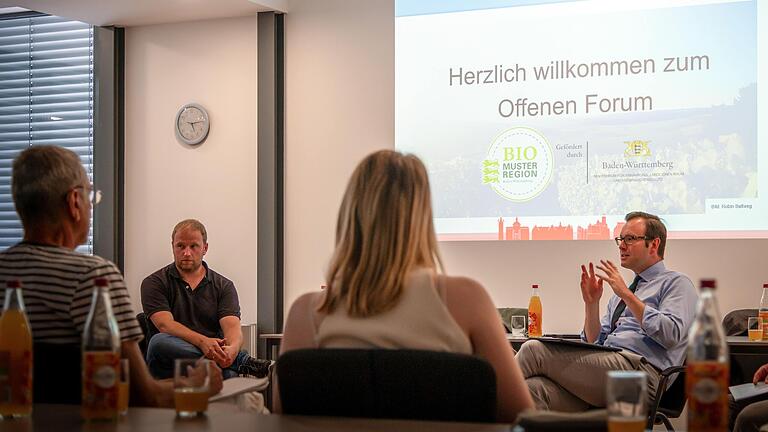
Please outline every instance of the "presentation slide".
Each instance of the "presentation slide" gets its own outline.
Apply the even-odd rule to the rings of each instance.
[[[618,236],[627,212],[639,210],[661,215],[673,238],[768,238],[768,90],[768,1],[714,0],[455,1],[397,0],[395,7],[395,104],[396,150],[418,155],[429,168],[436,227],[440,240],[605,240]]]

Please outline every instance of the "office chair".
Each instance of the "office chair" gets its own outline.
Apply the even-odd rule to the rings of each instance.
[[[758,316],[758,309],[737,309],[727,313],[723,319],[723,326],[726,336],[746,336],[748,332],[747,325],[747,321],[748,317],[754,317]]]
[[[647,429],[653,429],[654,425],[663,423],[669,432],[673,432],[674,429],[669,419],[674,418],[678,418],[681,414],[687,401],[685,391],[685,365],[681,366],[674,366],[667,368],[660,373],[660,378],[657,389],[651,408],[647,425]],[[667,388],[670,379],[674,379],[671,385]]]
[[[69,344],[34,342],[33,347],[33,368],[34,372],[33,387],[33,400],[35,404],[61,404],[80,405],[82,396],[81,389],[82,374],[81,370],[82,358],[81,346],[79,343]]]
[[[497,308],[499,315],[507,333],[512,333],[512,330],[510,326],[511,316],[525,316],[525,327],[527,333],[528,317],[528,308]]]
[[[136,318],[142,330],[144,337],[139,343],[139,347],[142,353],[143,358],[146,359],[147,350],[150,339],[156,334],[160,332],[159,331],[150,319],[146,315],[146,314],[142,312],[137,314]]]
[[[494,422],[496,417],[496,377],[493,369],[487,361],[474,356],[454,353],[416,350],[356,349],[300,349],[286,352],[279,357],[276,367],[283,413],[303,415],[475,422]]]

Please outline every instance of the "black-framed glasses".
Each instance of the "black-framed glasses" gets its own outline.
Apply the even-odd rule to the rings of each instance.
[[[94,205],[99,204],[102,198],[102,193],[100,190],[94,189],[92,185],[87,189],[88,193],[89,201]],[[74,186],[74,190],[80,188],[86,190],[86,188],[84,185]]]
[[[646,236],[625,235],[627,236],[621,236],[614,239],[616,243],[617,247],[618,246],[623,242],[628,246],[633,244],[640,240],[651,240],[651,238],[647,236]]]

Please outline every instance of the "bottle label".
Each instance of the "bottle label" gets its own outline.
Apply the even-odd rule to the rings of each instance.
[[[528,331],[529,337],[541,336],[541,327],[538,314],[534,312],[529,312],[528,317]]]
[[[763,332],[763,336],[762,339],[764,340],[768,340],[768,310],[760,310],[758,315],[761,319],[761,324]]]
[[[109,419],[117,417],[118,388],[117,381],[120,357],[117,353],[107,351],[101,352],[84,352],[83,359],[82,414],[85,419]]]
[[[726,431],[728,426],[728,396],[729,368],[728,364],[714,361],[698,361],[688,363],[686,371],[686,391],[689,396],[688,419],[688,429],[698,431]]]
[[[16,352],[6,351],[0,351],[0,405],[13,405],[17,407],[32,405],[32,353],[29,349]],[[7,406],[2,406],[0,410],[5,413]]]

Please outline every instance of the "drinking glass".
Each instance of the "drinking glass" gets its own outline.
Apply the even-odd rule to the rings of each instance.
[[[129,393],[130,371],[129,363],[128,359],[120,359],[120,371],[118,385],[118,413],[121,415],[126,415],[128,410],[129,402]]]
[[[608,432],[644,432],[648,415],[647,406],[647,378],[645,372],[637,371],[610,371],[608,374],[606,399],[608,412]]]
[[[510,324],[511,332],[512,337],[518,337],[520,338],[525,337],[525,333],[526,327],[525,322],[526,316],[512,316],[510,320]]]
[[[177,416],[181,418],[187,418],[205,414],[208,405],[210,373],[212,362],[203,358],[201,359],[176,359],[174,363],[174,399]]]
[[[748,317],[748,339],[751,341],[761,341],[763,336],[762,321],[761,317]]]

